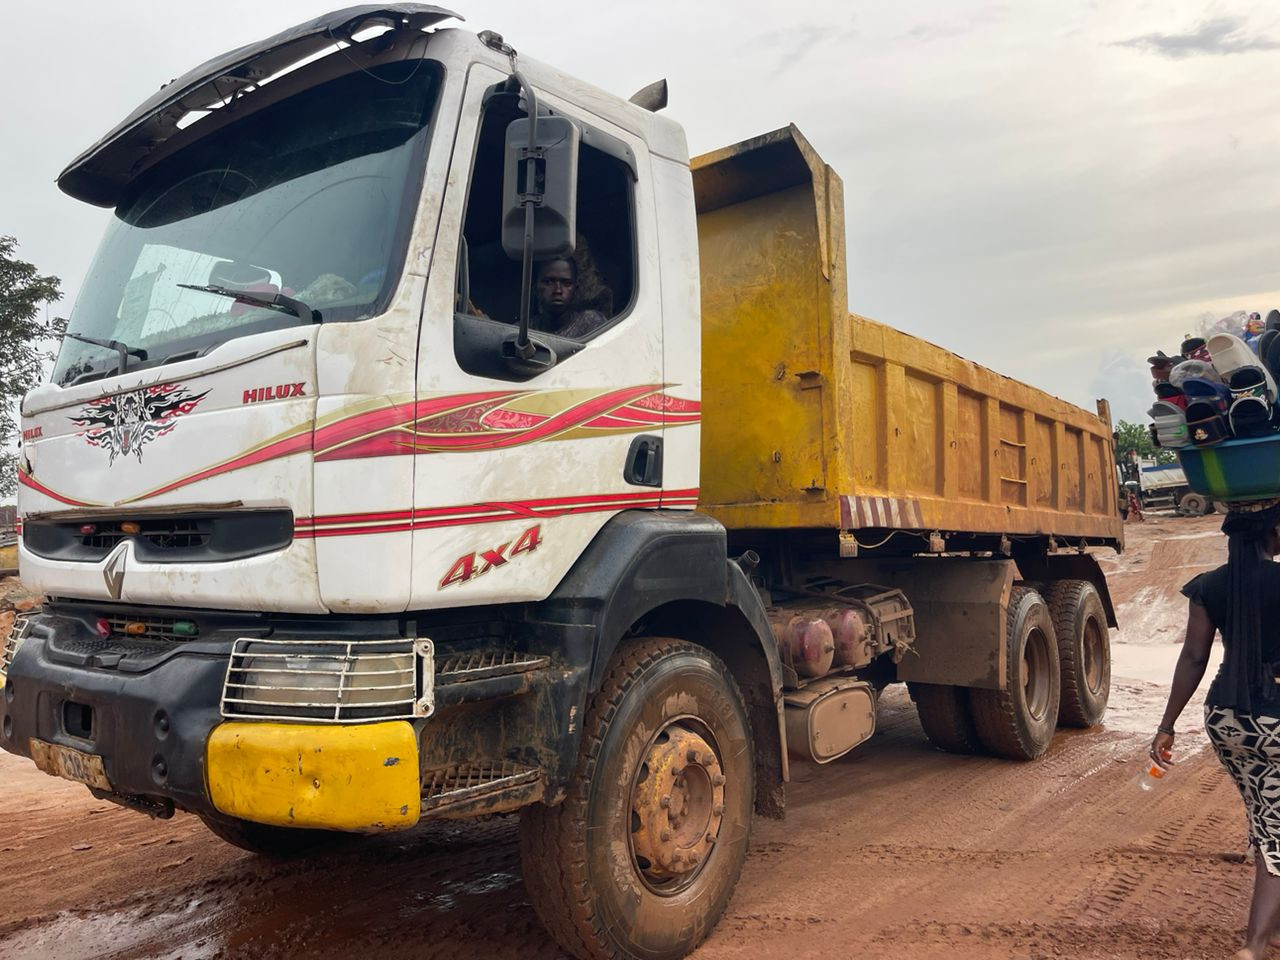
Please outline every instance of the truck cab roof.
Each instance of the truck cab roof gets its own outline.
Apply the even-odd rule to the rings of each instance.
[[[295,26],[273,36],[240,47],[209,60],[165,84],[108,133],[69,164],[57,178],[58,187],[72,197],[99,206],[114,206],[123,188],[147,158],[184,129],[188,114],[223,108],[313,56],[338,43],[351,43],[353,35],[366,28],[380,26],[424,30],[449,18],[464,19],[458,14],[440,7],[416,3],[364,4],[337,10]]]

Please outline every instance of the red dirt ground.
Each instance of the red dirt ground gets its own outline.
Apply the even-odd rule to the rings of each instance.
[[[1112,709],[1102,729],[1060,732],[1045,759],[1028,764],[942,754],[927,745],[906,694],[891,689],[882,702],[879,732],[868,745],[824,768],[795,764],[786,821],[756,821],[750,858],[735,898],[697,960],[840,957],[975,960],[1206,958],[1230,956],[1244,923],[1252,870],[1242,862],[1245,826],[1240,800],[1202,738],[1198,708],[1189,708],[1181,724],[1181,763],[1153,793],[1136,787],[1144,748],[1162,703],[1186,608],[1176,589],[1194,573],[1222,562],[1224,550],[1215,517],[1153,520],[1129,527],[1130,551],[1106,564],[1123,625],[1116,642]],[[11,958],[210,958],[214,957],[551,958],[562,956],[534,920],[518,866],[515,819],[428,824],[402,835],[352,840],[319,857],[279,865],[221,844],[190,815],[160,823],[91,798],[83,787],[46,777],[27,761],[0,753],[0,956]]]

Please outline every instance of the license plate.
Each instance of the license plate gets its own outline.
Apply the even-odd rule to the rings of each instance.
[[[64,746],[33,739],[29,741],[32,758],[38,768],[47,774],[64,778],[106,791],[113,790],[106,776],[102,757]]]

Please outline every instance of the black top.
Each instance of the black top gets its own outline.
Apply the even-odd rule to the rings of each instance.
[[[1228,566],[1224,564],[1213,571],[1195,576],[1180,591],[1194,603],[1205,608],[1212,623],[1222,636],[1224,648],[1223,664],[1208,691],[1207,700],[1212,706],[1231,705],[1224,703],[1223,678],[1228,672],[1228,659],[1239,652],[1233,650],[1232,638],[1225,634],[1228,604]],[[1260,564],[1260,586],[1255,596],[1262,607],[1262,656],[1264,663],[1280,663],[1280,563],[1264,562]],[[1274,691],[1256,690],[1252,685],[1249,692],[1255,703],[1274,695]]]

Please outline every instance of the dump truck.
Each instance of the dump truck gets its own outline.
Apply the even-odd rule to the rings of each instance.
[[[102,798],[160,819],[186,810],[226,841],[265,855],[297,854],[335,834],[405,830],[423,821],[517,812],[529,898],[554,939],[577,958],[680,958],[705,938],[725,909],[745,861],[753,815],[783,816],[791,763],[833,763],[872,736],[882,692],[905,682],[927,736],[941,749],[1032,760],[1062,725],[1091,726],[1107,707],[1113,608],[1094,551],[1121,548],[1107,410],[1090,413],[848,309],[841,180],[793,126],[690,160],[682,127],[664,116],[665,83],[623,100],[522,55],[495,32],[466,33],[443,8],[398,3],[343,9],[210,60],[162,88],[62,171],[61,190],[114,213],[76,301],[52,375],[22,401],[20,575],[48,601],[16,624],[0,656],[0,746]]]
[[[1139,483],[1144,507],[1168,507],[1188,516],[1202,516],[1212,511],[1213,503],[1209,498],[1191,490],[1184,472],[1178,463],[1161,464],[1148,460],[1140,463]]]

